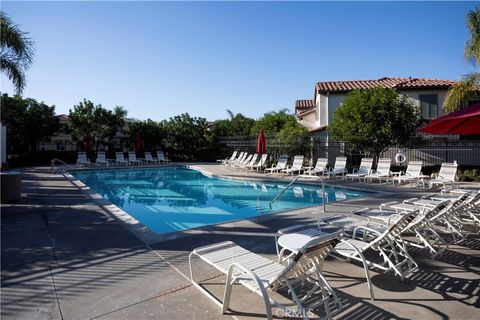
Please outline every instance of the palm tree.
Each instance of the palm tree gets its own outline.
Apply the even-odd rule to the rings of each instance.
[[[28,33],[22,32],[17,25],[13,24],[10,18],[2,11],[0,11],[0,70],[6,74],[9,79],[13,82],[17,94],[21,94],[26,84],[25,71],[29,68],[32,63],[34,54],[33,45],[33,41],[27,37]]]
[[[443,106],[449,111],[453,111],[465,105],[466,100],[474,93],[479,91],[480,81],[480,72],[476,72],[465,75],[462,81],[455,85],[449,90]],[[480,66],[480,5],[478,5],[475,10],[470,11],[467,15],[466,23],[469,33],[469,38],[465,44],[464,53],[465,59],[472,62],[474,66]]]

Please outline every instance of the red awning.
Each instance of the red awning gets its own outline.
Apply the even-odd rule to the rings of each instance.
[[[477,103],[471,106],[448,114],[439,118],[432,120],[426,125],[416,130],[423,133],[446,135],[444,134],[475,135],[480,134],[480,103]]]
[[[259,135],[257,142],[257,152],[258,154],[262,154],[266,153],[266,143],[263,131],[263,129],[261,129]]]

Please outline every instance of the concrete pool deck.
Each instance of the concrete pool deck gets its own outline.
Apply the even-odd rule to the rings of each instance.
[[[313,223],[322,215],[318,207],[302,209],[253,220],[245,220],[217,225],[178,239],[145,243],[133,234],[113,216],[109,204],[92,197],[71,180],[60,174],[51,175],[48,168],[23,168],[22,200],[14,204],[2,204],[1,221],[1,271],[1,317],[7,319],[265,319],[265,313],[261,298],[241,287],[235,288],[232,298],[233,315],[220,315],[220,309],[188,282],[188,254],[194,247],[226,240],[231,240],[257,253],[271,258],[275,258],[274,234],[277,229],[299,223]],[[402,283],[390,274],[371,272],[377,299],[372,302],[369,298],[362,267],[328,258],[324,266],[324,273],[343,301],[344,309],[335,319],[473,319],[478,317],[480,306],[480,237],[478,233],[457,245],[452,245],[438,260],[432,260],[422,251],[412,251],[421,269]],[[328,214],[349,211],[367,206],[373,207],[387,200],[403,199],[432,192],[427,190],[411,189],[407,186],[395,187],[328,181],[332,184],[382,191],[371,196],[326,205]],[[205,280],[207,288],[218,297],[222,297],[224,277],[208,266],[198,263],[198,278]],[[212,174],[256,178],[265,176],[230,170],[212,164],[195,164]]]

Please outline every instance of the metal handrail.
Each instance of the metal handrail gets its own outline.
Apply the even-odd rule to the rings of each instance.
[[[321,212],[326,212],[326,198],[325,187],[325,183],[323,178],[319,176],[305,175],[299,175],[292,180],[280,193],[271,200],[269,204],[270,210],[272,209],[272,204],[287,190],[299,179],[302,178],[314,178],[320,180],[322,185],[322,195],[323,211]]]
[[[51,174],[54,174],[55,172],[55,162],[58,162],[65,166],[69,169],[73,169],[73,167],[72,167],[63,161],[59,159],[56,158],[51,160]]]

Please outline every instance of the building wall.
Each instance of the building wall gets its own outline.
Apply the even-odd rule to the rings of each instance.
[[[440,107],[440,113],[441,115],[445,114],[444,110],[442,110],[442,107],[447,94],[447,89],[431,89],[427,90],[399,90],[399,93],[406,95],[409,99],[417,108],[420,112],[420,103],[419,96],[421,95],[436,94],[438,97],[438,104]]]
[[[346,96],[346,94],[330,94],[328,97],[328,110],[327,127],[333,120],[333,115],[335,111],[340,105],[342,103]]]
[[[312,130],[316,128],[317,123],[316,116],[316,112],[312,112],[305,114],[299,122],[309,130]]]

